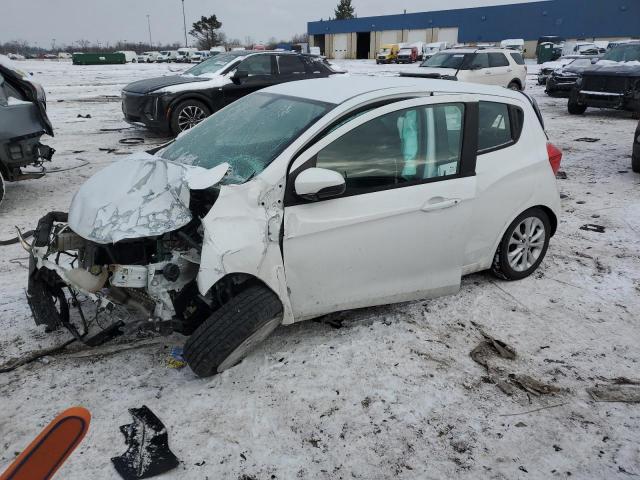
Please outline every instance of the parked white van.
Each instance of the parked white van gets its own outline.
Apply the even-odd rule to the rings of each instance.
[[[181,63],[190,63],[192,55],[199,51],[195,48],[191,48],[185,47],[183,48],[178,49],[176,62]]]
[[[423,47],[423,61],[431,57],[437,53],[448,48],[450,48],[448,42],[434,42],[428,43]]]
[[[524,39],[507,39],[502,41],[500,45],[501,47],[502,48],[520,51],[520,52],[524,52],[524,46],[525,44]]]
[[[178,52],[174,50],[169,50],[171,51],[161,51],[156,60],[157,63],[169,63],[174,62],[177,60],[178,56]]]
[[[117,51],[114,53],[121,53],[125,55],[126,62],[129,63],[137,63],[138,61],[138,56],[136,52],[134,51]]]

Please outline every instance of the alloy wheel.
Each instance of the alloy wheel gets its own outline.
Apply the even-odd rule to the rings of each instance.
[[[188,105],[183,108],[180,112],[178,116],[178,126],[181,132],[192,128],[204,120],[207,116],[206,112],[201,108],[197,106],[193,105]]]
[[[509,241],[507,257],[511,268],[518,272],[523,272],[529,270],[537,261],[540,257],[545,247],[546,236],[545,227],[542,221],[536,217],[527,217],[514,229]]]

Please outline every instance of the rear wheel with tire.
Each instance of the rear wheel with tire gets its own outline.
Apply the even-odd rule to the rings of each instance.
[[[172,110],[170,122],[172,132],[176,135],[195,126],[212,114],[208,106],[197,100],[186,100],[177,105],[177,107]]]
[[[262,286],[251,286],[234,297],[216,311],[201,325],[193,333],[184,345],[184,357],[190,367],[198,376],[205,377],[220,373],[238,364],[255,346],[261,342],[280,325],[282,318],[282,305],[278,297],[270,290]]]
[[[519,280],[527,277],[533,273],[539,266],[546,254],[551,234],[550,220],[547,214],[540,208],[533,208],[524,212],[513,221],[505,233],[496,252],[491,270],[497,277],[506,280]]]
[[[509,83],[508,88],[515,91],[520,91],[521,89],[521,87],[519,83],[515,81],[513,81]]]
[[[633,172],[640,173],[640,155],[636,155],[632,156],[632,168]]]

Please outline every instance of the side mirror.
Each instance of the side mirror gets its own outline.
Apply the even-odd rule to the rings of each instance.
[[[320,168],[309,168],[298,175],[295,181],[295,191],[297,195],[306,200],[315,201],[340,195],[344,193],[346,189],[346,183],[344,177],[336,171]]]
[[[243,70],[236,70],[234,74],[232,75],[231,79],[234,84],[239,85],[243,82],[242,81],[249,77],[249,75],[247,71]]]

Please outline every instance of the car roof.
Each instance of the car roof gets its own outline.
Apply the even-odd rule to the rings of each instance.
[[[358,76],[357,81],[347,74],[325,78],[305,80],[284,83],[264,89],[263,92],[290,96],[334,104],[341,104],[352,98],[378,91],[383,95],[384,91],[390,89],[403,89],[408,93],[423,92],[484,94],[512,98],[521,99],[521,93],[500,87],[453,81],[414,77],[380,77]]]
[[[510,49],[495,47],[465,47],[461,48],[452,48],[441,51],[440,53],[513,53],[514,51]]]

